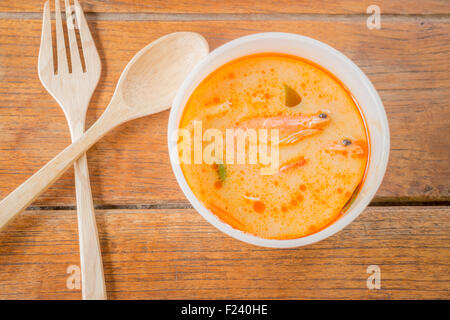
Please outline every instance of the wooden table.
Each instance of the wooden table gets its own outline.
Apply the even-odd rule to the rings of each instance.
[[[316,38],[342,51],[363,69],[377,88],[385,105],[391,129],[391,156],[384,182],[369,208],[354,222],[335,236],[316,244],[302,248],[283,250],[259,248],[239,242],[219,232],[192,209],[177,185],[169,164],[166,141],[168,112],[130,122],[113,131],[88,152],[88,156],[109,299],[222,298],[353,299],[450,298],[450,212],[449,208],[450,92],[450,3],[446,0],[307,1],[303,0],[216,1],[210,0],[108,0],[81,0],[103,62],[102,76],[88,111],[88,125],[92,124],[107,104],[120,74],[129,59],[141,48],[159,36],[175,31],[198,31],[207,38],[212,49],[230,40],[248,34],[267,31],[293,32]],[[0,198],[4,197],[67,145],[71,141],[63,113],[39,82],[37,71],[37,58],[40,39],[42,0],[0,1]],[[73,174],[70,170],[0,234],[0,299],[80,299],[80,290],[67,288],[68,267],[79,263]],[[381,29],[368,29],[366,7],[375,3],[381,8]],[[369,265],[378,265],[381,270],[381,289],[369,290],[366,285]]]

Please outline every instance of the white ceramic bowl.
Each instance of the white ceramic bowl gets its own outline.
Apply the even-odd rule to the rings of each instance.
[[[265,247],[284,248],[302,246],[322,240],[338,232],[354,220],[367,206],[374,196],[382,181],[387,166],[390,144],[388,122],[382,102],[377,92],[368,78],[351,60],[335,49],[319,41],[303,36],[285,33],[260,33],[239,38],[225,44],[213,51],[193,69],[180,88],[173,102],[168,125],[169,150],[172,167],[177,180],[182,190],[195,209],[209,222],[223,232],[236,239],[252,244]],[[174,136],[174,131],[178,128],[180,119],[186,104],[190,96],[203,79],[221,66],[228,62],[247,55],[272,52],[289,54],[307,59],[319,65],[333,74],[347,87],[356,99],[365,117],[370,139],[370,156],[365,180],[361,189],[351,206],[347,209],[343,216],[332,224],[318,232],[301,238],[285,240],[274,240],[257,237],[233,228],[219,219],[204,206],[195,196],[186,181],[179,164],[177,146]]]

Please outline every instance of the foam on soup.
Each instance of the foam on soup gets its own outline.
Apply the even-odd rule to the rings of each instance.
[[[202,133],[210,129],[216,129],[223,134],[223,153],[215,154],[215,163],[194,163],[194,145],[191,150],[191,162],[181,161],[181,168],[190,187],[197,198],[216,216],[236,229],[261,237],[271,239],[291,239],[306,236],[322,229],[340,217],[344,207],[351,199],[363,179],[368,157],[368,139],[363,119],[357,106],[351,95],[336,78],[321,68],[309,62],[293,56],[271,53],[243,57],[226,64],[212,73],[195,89],[186,106],[179,127],[187,130],[194,136],[194,121],[201,121]],[[279,134],[277,142],[279,165],[271,174],[261,174],[262,163],[250,164],[248,156],[245,163],[226,163],[226,129],[240,129],[246,132],[252,129],[277,129]],[[186,148],[186,138],[180,138],[178,146],[181,158]],[[246,141],[245,150],[249,150],[251,142]],[[203,152],[210,142],[203,142]]]

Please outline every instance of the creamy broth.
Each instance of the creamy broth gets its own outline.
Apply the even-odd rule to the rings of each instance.
[[[186,106],[179,126],[192,132],[194,120],[201,120],[203,133],[210,128],[219,129],[225,135],[225,130],[230,128],[251,129],[279,129],[279,166],[274,174],[261,174],[261,164],[222,164],[225,155],[217,155],[217,164],[207,164],[181,163],[181,168],[190,187],[197,198],[220,219],[237,229],[266,239],[291,239],[306,236],[322,229],[340,217],[343,209],[357,189],[363,179],[368,157],[367,135],[363,119],[352,97],[339,81],[323,69],[299,58],[286,55],[267,53],[240,58],[221,67],[211,74],[195,89]],[[179,142],[180,158],[183,148]]]

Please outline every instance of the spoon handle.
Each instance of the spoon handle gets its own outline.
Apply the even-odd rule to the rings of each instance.
[[[26,208],[55,181],[82,155],[94,144],[110,130],[114,127],[115,122],[111,112],[106,110],[90,129],[85,132],[82,136],[62,151],[38,171],[12,192],[0,202],[0,230],[19,213]]]

